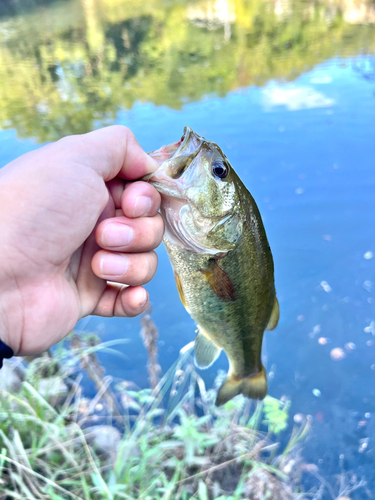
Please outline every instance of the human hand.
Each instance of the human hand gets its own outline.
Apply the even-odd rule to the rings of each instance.
[[[152,186],[144,182],[128,183],[124,181],[138,179],[159,167],[142,149],[129,129],[121,126],[113,126],[83,135],[67,137],[18,158],[0,170],[0,338],[18,355],[27,355],[44,351],[67,335],[81,318],[90,314],[102,316],[133,316],[141,313],[147,306],[148,294],[142,286],[152,278],[156,270],[157,257],[153,249],[161,243],[164,227],[159,211],[160,195]]]

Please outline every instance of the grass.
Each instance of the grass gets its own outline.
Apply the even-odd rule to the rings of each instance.
[[[189,349],[182,353],[176,363],[160,380],[149,365],[153,389],[137,389],[128,381],[113,382],[104,372],[95,354],[98,349],[112,349],[112,344],[101,344],[93,337],[83,339],[73,334],[69,349],[59,347],[54,356],[35,359],[28,366],[20,391],[14,394],[6,390],[0,391],[0,500],[20,499],[83,500],[243,500],[290,500],[306,498],[300,487],[301,463],[299,445],[307,434],[310,424],[309,418],[292,431],[289,442],[281,449],[278,436],[287,429],[289,402],[267,397],[263,403],[255,403],[240,396],[219,408],[214,405],[217,387],[224,376],[220,373],[212,390],[206,390],[204,382],[194,367]],[[67,387],[61,394],[50,395],[47,390],[40,391],[41,379],[62,379]],[[83,368],[96,383],[97,394],[91,401],[85,397],[81,386]],[[106,437],[108,429],[113,431]]]

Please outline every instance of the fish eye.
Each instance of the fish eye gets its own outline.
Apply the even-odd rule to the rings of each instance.
[[[217,161],[213,163],[211,167],[211,170],[214,176],[219,178],[222,179],[226,178],[228,174],[228,169],[221,161]]]

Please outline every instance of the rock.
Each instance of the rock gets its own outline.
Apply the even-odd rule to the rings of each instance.
[[[69,390],[67,386],[62,377],[58,376],[52,376],[54,377],[42,378],[35,384],[35,388],[43,398],[44,398],[54,407],[62,403],[67,395]]]
[[[97,426],[93,426],[83,429],[84,434],[89,445],[95,448],[97,452],[103,454],[110,459],[113,464],[116,460],[120,442],[122,436],[118,429],[109,425],[99,425]]]
[[[254,500],[263,500],[267,498],[274,500],[292,500],[294,499],[292,488],[286,484],[279,478],[263,467],[259,467],[253,469],[249,474],[245,484],[244,494],[247,499]]]
[[[13,358],[9,360],[5,359],[2,369],[0,371],[0,390],[9,391],[7,392],[15,393],[19,392],[21,388],[21,385],[24,379],[25,371],[20,358]]]

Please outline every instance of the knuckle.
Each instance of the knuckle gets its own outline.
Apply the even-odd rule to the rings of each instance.
[[[132,133],[129,128],[124,125],[119,125],[112,125],[108,127],[112,134],[118,134],[120,138],[121,137],[125,137],[130,134],[132,134]]]
[[[157,247],[161,243],[163,235],[164,229],[164,222],[160,214],[155,215],[157,216],[145,218],[141,221],[139,229],[139,244],[146,249],[150,249],[151,250]]]
[[[153,249],[157,247],[160,243],[160,222],[157,217],[157,219],[155,220],[150,222],[152,226],[149,237],[150,248]]]
[[[151,280],[154,275],[156,271],[157,263],[157,256],[155,252],[151,251],[146,254],[145,259],[145,264],[142,268],[143,277],[143,281],[147,282]]]

